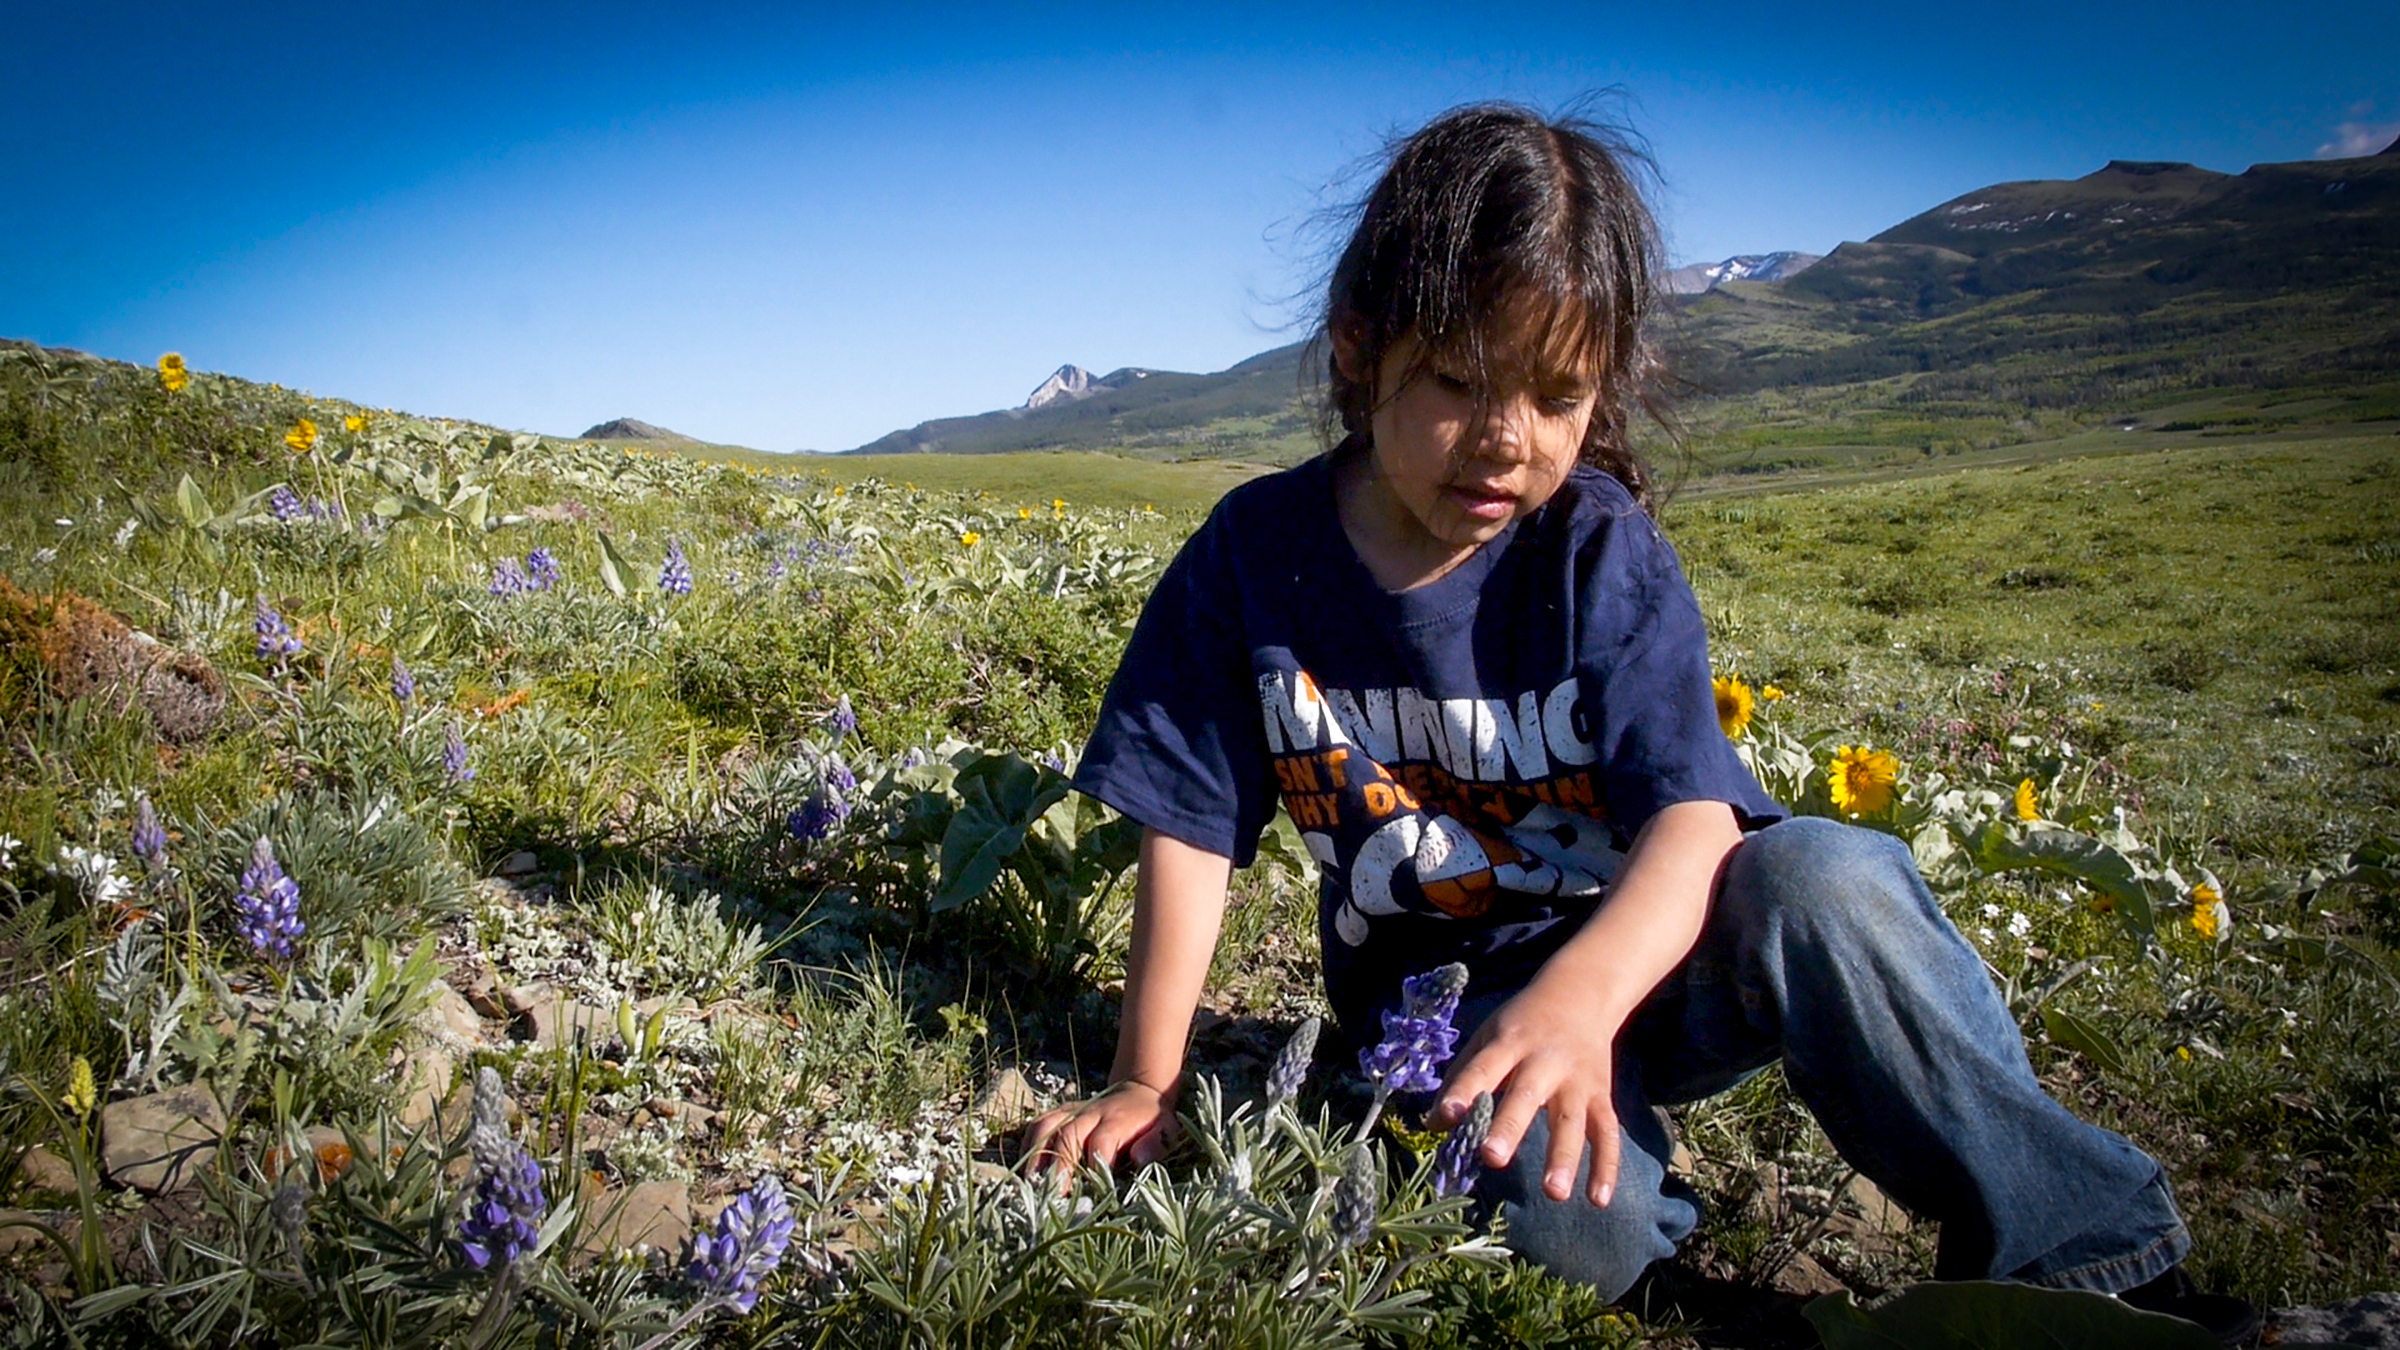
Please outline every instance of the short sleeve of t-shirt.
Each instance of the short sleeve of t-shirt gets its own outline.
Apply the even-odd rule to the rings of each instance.
[[[1731,804],[1745,830],[1774,821],[1787,813],[1763,792],[1719,727],[1702,615],[1672,549],[1646,514],[1629,508],[1598,541],[1606,554],[1592,570],[1583,603],[1588,646],[1579,672],[1585,683],[1583,707],[1597,710],[1593,737],[1609,814],[1629,839],[1660,809],[1685,801],[1706,800]]]
[[[1225,546],[1225,508],[1221,507],[1172,560],[1146,603],[1107,692],[1073,785],[1127,816],[1186,843],[1248,866],[1275,805],[1266,771],[1248,644],[1238,626],[1239,603]]]

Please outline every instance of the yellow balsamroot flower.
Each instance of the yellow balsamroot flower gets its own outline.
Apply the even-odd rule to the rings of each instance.
[[[2219,941],[2226,931],[2230,920],[2230,911],[2216,887],[2205,881],[2194,886],[2191,895],[2192,907],[2190,922],[2195,932],[2210,942]]]
[[[2037,790],[2031,778],[2022,779],[2014,794],[2014,810],[2019,820],[2031,822],[2040,818],[2040,806]]]
[[[78,1117],[87,1116],[97,1104],[97,1090],[93,1068],[85,1057],[77,1055],[71,1061],[67,1086],[60,1103]]]
[[[972,548],[979,544],[982,537],[979,532],[970,530],[960,534],[960,542],[963,547]]]
[[[1054,515],[1063,515],[1064,508],[1066,504],[1063,498],[1054,499],[1052,504]]]
[[[2176,1046],[2175,1055],[2178,1060],[2188,1062],[2193,1058],[2189,1046]]]
[[[367,428],[368,420],[367,415],[363,412],[356,412],[346,415],[344,425],[346,431],[353,433],[363,432]]]
[[[1769,703],[1778,702],[1787,696],[1786,691],[1769,683],[1759,691],[1759,697]]]
[[[1030,519],[1032,514],[1030,507],[1020,507],[1020,519]]]
[[[158,369],[162,383],[169,392],[179,392],[189,385],[191,376],[184,359],[179,353],[169,352],[161,356],[158,361]]]
[[[1894,798],[1893,790],[1897,775],[1897,761],[1890,752],[1863,746],[1841,746],[1829,768],[1829,791],[1833,805],[1840,811],[1853,816],[1877,814],[1889,808]]]
[[[1752,689],[1737,676],[1716,676],[1712,682],[1716,712],[1723,732],[1730,739],[1738,739],[1744,735],[1754,713],[1755,701]]]
[[[319,434],[316,424],[308,418],[300,418],[284,436],[285,443],[295,454],[304,454],[310,451],[317,442]]]

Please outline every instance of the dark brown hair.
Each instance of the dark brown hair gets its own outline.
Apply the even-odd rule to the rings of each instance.
[[[1646,509],[1651,503],[1651,475],[1629,441],[1636,413],[1664,420],[1657,390],[1660,360],[1645,333],[1663,264],[1657,228],[1640,186],[1651,162],[1629,133],[1571,111],[1556,118],[1513,104],[1487,103],[1453,109],[1388,148],[1381,176],[1356,211],[1357,221],[1330,277],[1318,341],[1328,347],[1325,430],[1364,435],[1374,408],[1400,391],[1372,387],[1384,357],[1404,338],[1415,335],[1422,353],[1400,381],[1405,387],[1435,355],[1460,363],[1474,388],[1489,388],[1496,359],[1525,348],[1524,337],[1577,340],[1596,381],[1596,405],[1580,458],[1618,478]],[[1502,324],[1530,315],[1553,330],[1548,334],[1508,333]],[[1331,349],[1337,342],[1350,353],[1351,378]]]

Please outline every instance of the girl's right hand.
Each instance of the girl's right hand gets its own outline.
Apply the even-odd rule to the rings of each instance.
[[[1025,1154],[1020,1165],[1030,1173],[1047,1170],[1055,1176],[1063,1192],[1078,1167],[1088,1162],[1112,1168],[1125,1159],[1140,1167],[1161,1158],[1177,1129],[1175,1112],[1165,1095],[1145,1084],[1129,1080],[1115,1084],[1093,1098],[1061,1106],[1031,1123],[1024,1134]]]

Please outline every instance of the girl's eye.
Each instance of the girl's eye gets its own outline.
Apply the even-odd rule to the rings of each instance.
[[[1587,401],[1587,396],[1581,393],[1544,396],[1541,401],[1544,411],[1554,416],[1564,416],[1573,413]]]

